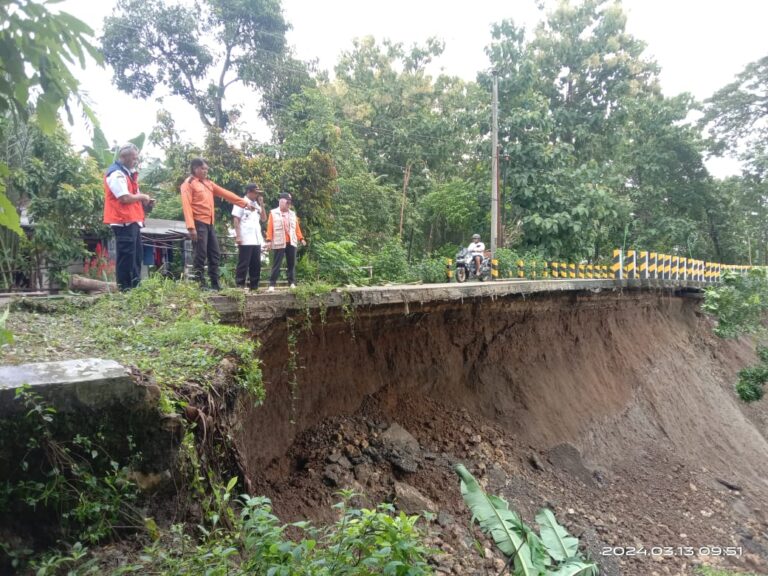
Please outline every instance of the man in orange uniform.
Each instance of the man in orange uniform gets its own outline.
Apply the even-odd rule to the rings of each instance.
[[[108,168],[104,176],[104,209],[103,222],[109,225],[115,235],[116,243],[116,278],[119,289],[125,291],[138,286],[140,279],[142,255],[141,229],[144,225],[145,207],[149,209],[154,203],[154,199],[139,191],[137,166],[139,157],[138,148],[133,144],[128,144],[119,148],[117,161]]]
[[[194,245],[194,257],[193,266],[196,276],[202,287],[205,287],[205,280],[204,269],[207,257],[208,263],[208,272],[212,290],[220,290],[219,271],[220,250],[214,227],[215,213],[213,196],[218,196],[233,204],[249,210],[253,210],[252,205],[246,200],[219,186],[207,178],[209,168],[205,160],[201,158],[194,158],[190,164],[190,175],[182,184],[180,189],[184,216],[186,225]]]
[[[292,199],[290,193],[281,193],[279,197],[279,206],[270,211],[267,228],[267,241],[264,248],[273,250],[273,262],[268,291],[273,292],[279,276],[283,255],[287,262],[287,275],[290,288],[295,288],[295,271],[296,253],[298,244],[306,245],[296,214],[290,208]]]

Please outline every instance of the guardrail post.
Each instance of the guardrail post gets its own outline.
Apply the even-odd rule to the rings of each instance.
[[[445,262],[446,262],[445,274],[446,274],[447,281],[450,282],[453,276],[453,260],[449,258],[446,258]]]
[[[619,249],[614,249],[613,254],[613,260],[611,270],[614,279],[622,280],[624,276],[624,272],[623,251]]]
[[[611,264],[611,271],[615,280],[620,280],[624,278],[624,253],[620,250],[613,250],[613,264]]]
[[[639,256],[639,277],[642,279],[649,279],[648,252],[646,251],[640,251]]]
[[[626,278],[633,279],[637,278],[636,255],[636,250],[627,250],[627,252],[624,261],[624,266],[625,274]]]

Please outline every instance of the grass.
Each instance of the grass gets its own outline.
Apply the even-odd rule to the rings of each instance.
[[[177,389],[188,382],[209,388],[222,361],[226,358],[233,360],[236,366],[235,384],[260,401],[264,394],[258,357],[258,344],[241,328],[220,324],[216,312],[208,302],[207,296],[194,283],[176,282],[153,276],[128,293],[106,295],[96,300],[79,297],[53,304],[46,304],[43,311],[21,306],[9,315],[5,326],[13,333],[14,341],[1,347],[3,364],[12,364],[80,358],[90,356],[113,359],[127,366],[133,366],[152,378],[166,391]]]

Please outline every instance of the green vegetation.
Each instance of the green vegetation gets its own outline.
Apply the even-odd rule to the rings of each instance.
[[[427,575],[433,573],[426,561],[428,551],[419,540],[421,536],[416,525],[418,517],[395,513],[390,505],[382,505],[376,510],[352,508],[348,503],[353,494],[346,492],[338,505],[339,519],[333,524],[318,529],[306,521],[283,526],[272,513],[270,501],[262,497],[242,497],[240,514],[232,514],[232,528],[206,530],[200,542],[195,541],[179,526],[175,526],[167,537],[160,539],[143,552],[140,563],[124,568],[120,573],[159,573],[167,575],[199,574],[228,575],[264,574],[290,576],[309,574],[320,576]],[[301,534],[301,538],[289,538],[288,533]]]
[[[178,387],[187,381],[210,387],[222,359],[231,358],[238,367],[234,382],[257,401],[264,397],[255,341],[247,337],[245,329],[219,324],[214,310],[194,283],[175,282],[156,276],[142,283],[140,287],[127,293],[107,296],[97,303],[84,323],[91,328],[93,341],[106,355],[129,365],[135,365],[146,374],[150,374],[163,386]]]
[[[757,574],[721,569],[714,568],[706,566],[703,566],[697,569],[697,573],[701,576],[758,576]]]
[[[376,509],[360,509],[350,506],[352,492],[341,492],[342,500],[336,507],[339,520],[327,526],[317,527],[308,522],[282,524],[272,511],[268,498],[244,496],[236,500],[231,497],[234,481],[227,485],[219,487],[218,512],[208,511],[205,524],[197,526],[197,534],[190,534],[182,524],[175,524],[166,532],[149,531],[154,541],[132,560],[118,569],[106,572],[112,576],[127,574],[162,574],[166,576],[179,576],[191,574],[207,574],[211,576],[233,576],[255,574],[298,576],[309,574],[320,576],[426,576],[433,573],[427,562],[429,551],[421,541],[422,536],[417,526],[419,517],[396,513],[390,505],[382,504]],[[105,573],[97,556],[78,542],[63,554],[53,554],[33,563],[39,576],[58,574],[65,568],[71,576],[82,576]]]
[[[7,464],[0,487],[0,515],[7,518],[20,517],[26,519],[27,525],[50,538],[95,543],[138,529],[144,521],[137,506],[138,490],[130,478],[131,457],[120,463],[104,450],[105,431],[99,430],[92,435],[77,434],[65,441],[58,439],[63,417],[28,388],[19,388],[15,400],[23,404],[26,415],[20,419],[5,419],[0,422],[0,450]],[[13,543],[0,541],[0,547],[10,559],[11,568],[21,568],[32,554],[32,550],[20,549]],[[128,443],[131,447],[134,441],[129,436]]]
[[[161,111],[149,139],[163,157],[143,159],[141,182],[158,200],[154,217],[181,218],[178,188],[192,156],[207,157],[213,181],[240,194],[251,180],[259,183],[271,208],[280,192],[289,191],[311,244],[300,253],[299,273],[302,281],[322,281],[335,285],[439,281],[437,259],[452,255],[477,231],[486,237],[490,224],[489,121],[490,74],[481,71],[474,82],[428,71],[442,56],[446,44],[432,37],[410,47],[384,39],[360,38],[339,57],[332,76],[292,56],[284,38],[289,27],[278,0],[203,0],[198,7],[160,6],[138,10],[139,0],[121,0],[106,21],[100,47],[120,90],[141,98],[175,93],[195,108],[208,134],[203,142],[188,142],[169,111]],[[528,31],[508,19],[493,25],[486,51],[499,79],[499,174],[502,232],[501,277],[516,271],[514,259],[602,263],[616,246],[628,246],[734,264],[768,263],[768,214],[765,207],[764,87],[768,82],[766,58],[753,63],[702,105],[686,94],[668,97],[660,89],[658,64],[645,55],[643,42],[627,32],[627,17],[620,3],[604,0],[567,0],[542,13],[542,25]],[[98,237],[108,234],[100,225],[100,172],[111,148],[97,124],[89,151],[95,162],[74,153],[51,113],[78,90],[67,64],[98,53],[90,44],[91,32],[67,15],[51,13],[36,3],[12,1],[7,12],[23,39],[2,36],[9,44],[8,75],[22,75],[19,91],[0,85],[0,140],[0,185],[6,185],[8,206],[0,206],[1,215],[26,210],[36,230],[23,240],[14,233],[0,235],[0,278],[5,288],[40,285],[39,270],[44,262],[59,279],[68,260],[81,261],[89,256],[77,239],[84,233]],[[257,94],[261,113],[273,130],[270,141],[260,142],[241,130],[240,110],[225,103],[235,83]],[[738,153],[746,163],[743,175],[724,180],[713,179],[704,165],[705,155]],[[61,48],[43,62],[33,47],[40,41]],[[220,231],[230,219],[228,204],[216,201]],[[142,39],[140,48],[128,41],[124,30],[134,30]],[[705,109],[699,125],[688,122],[692,111]],[[35,85],[43,90],[39,99],[28,101]]]
[[[20,238],[24,235],[20,226],[19,203],[9,188],[9,182],[13,177],[14,164],[26,144],[11,127],[23,126],[33,111],[37,125],[44,134],[52,134],[57,126],[57,113],[64,106],[71,122],[72,117],[69,102],[74,97],[91,120],[95,119],[89,107],[83,103],[78,94],[79,84],[72,71],[74,64],[84,68],[88,54],[100,63],[100,54],[92,43],[93,31],[81,21],[65,12],[52,13],[46,5],[22,0],[11,0],[0,5],[0,20],[5,23],[0,32],[0,139],[6,140],[0,159],[0,253],[0,264],[2,288],[10,285],[6,263],[10,255],[15,257]],[[9,132],[14,136],[11,140],[16,146],[8,146]]]
[[[768,269],[752,269],[745,275],[723,272],[721,284],[707,288],[703,310],[717,317],[717,324],[714,330],[717,335],[724,338],[734,338],[744,334],[753,334],[763,331],[762,320],[763,314],[768,308]]]
[[[768,305],[768,269],[751,269],[747,274],[742,275],[726,272],[720,285],[708,288],[702,309],[716,317],[717,323],[714,329],[715,334],[723,338],[735,338],[747,334],[755,335],[759,340],[765,336],[764,318]],[[756,352],[760,360],[758,364],[739,370],[736,388],[737,393],[744,402],[753,402],[761,399],[764,394],[764,387],[768,379],[768,348],[758,345]]]
[[[219,324],[216,313],[196,284],[185,282],[175,282],[155,275],[130,292],[109,294],[92,301],[88,300],[53,307],[52,313],[32,314],[18,313],[10,316],[9,328],[16,336],[15,343],[4,351],[8,360],[16,362],[75,357],[90,354],[112,358],[128,366],[134,366],[153,378],[170,399],[183,396],[183,385],[189,382],[208,389],[215,384],[217,371],[223,360],[228,359],[235,365],[234,384],[259,403],[264,394],[258,357],[258,344],[247,336],[245,329]]]
[[[540,527],[540,536],[522,521],[519,515],[509,509],[508,503],[500,497],[486,494],[472,475],[462,464],[456,464],[455,470],[461,480],[461,494],[483,532],[492,539],[494,543],[507,559],[507,569],[517,576],[527,576],[533,574],[544,574],[558,576],[597,576],[598,570],[597,565],[584,559],[579,551],[579,540],[571,535],[559,524],[550,510],[543,509],[536,515],[536,521]]]

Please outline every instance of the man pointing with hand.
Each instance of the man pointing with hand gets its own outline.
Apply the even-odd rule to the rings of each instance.
[[[220,290],[219,273],[220,250],[214,228],[215,212],[213,196],[218,196],[231,203],[247,210],[254,210],[250,202],[223,188],[207,178],[209,167],[203,158],[194,158],[190,164],[190,175],[182,184],[180,189],[185,223],[194,245],[194,255],[193,268],[201,287],[205,287],[204,269],[207,257],[208,271],[212,290]]]

